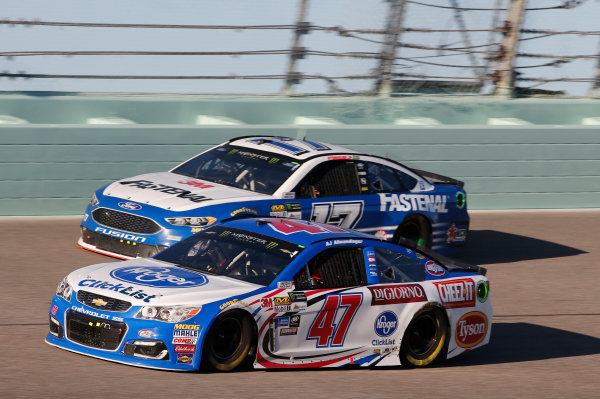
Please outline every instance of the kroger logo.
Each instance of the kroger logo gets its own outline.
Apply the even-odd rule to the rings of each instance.
[[[395,332],[397,328],[398,324],[398,320],[396,314],[390,311],[385,311],[379,315],[375,321],[375,326],[374,324],[376,334],[381,337],[385,337],[389,336]]]
[[[127,210],[139,210],[143,207],[141,205],[131,202],[119,202],[118,205],[120,207]]]
[[[134,267],[123,267],[112,270],[110,274],[114,279],[130,283],[152,287],[177,288],[197,287],[205,284],[209,281],[204,275],[180,269],[161,267]]]

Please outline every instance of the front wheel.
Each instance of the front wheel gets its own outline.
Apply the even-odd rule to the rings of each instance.
[[[410,367],[427,367],[437,362],[445,357],[447,349],[448,331],[448,321],[442,309],[435,307],[428,307],[421,310],[416,314],[406,330],[403,337],[400,350],[400,356],[401,364]]]
[[[218,317],[209,331],[204,344],[203,355],[205,365],[214,370],[226,372],[234,370],[247,360],[248,356],[251,351],[254,339],[254,331],[253,320],[247,315],[237,312],[228,312]]]

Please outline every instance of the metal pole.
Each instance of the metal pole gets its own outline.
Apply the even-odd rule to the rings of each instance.
[[[598,50],[598,56],[596,73],[595,80],[589,93],[589,97],[596,98],[598,97],[600,90],[600,45],[599,43]]]
[[[380,75],[376,83],[375,89],[381,97],[389,97],[392,92],[392,76],[393,66],[395,59],[396,51],[402,29],[402,25],[406,0],[388,0],[390,4],[386,29],[386,37],[385,44],[381,52],[381,59],[379,67]]]
[[[454,17],[461,32],[462,39],[464,44],[468,47],[472,46],[469,33],[465,31],[467,30],[466,25],[462,16],[462,12],[459,8],[458,0],[450,0],[451,4],[454,9]],[[471,64],[473,68],[473,72],[479,82],[483,82],[485,76],[484,72],[479,66],[476,58],[473,53],[468,53],[468,57]]]
[[[500,49],[501,55],[496,67],[496,86],[494,92],[495,95],[506,97],[512,97],[514,94],[514,82],[513,65],[520,32],[525,5],[526,0],[511,0],[507,13],[507,18],[505,24],[504,38]]]
[[[297,19],[296,23],[296,27],[292,44],[287,73],[286,81],[280,94],[288,96],[292,94],[292,86],[300,82],[300,75],[295,71],[297,59],[303,58],[303,51],[304,49],[299,46],[301,40],[301,36],[309,32],[308,27],[309,24],[304,21],[309,0],[300,0]]]

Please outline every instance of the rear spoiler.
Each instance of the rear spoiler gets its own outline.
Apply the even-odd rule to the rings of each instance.
[[[439,184],[454,185],[464,189],[464,182],[462,181],[445,176],[426,171],[411,168],[411,170],[418,174],[427,180],[432,184]]]

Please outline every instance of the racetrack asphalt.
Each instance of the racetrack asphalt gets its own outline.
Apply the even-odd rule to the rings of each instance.
[[[276,398],[413,398],[433,397],[456,398],[600,398],[600,210],[544,211],[481,211],[472,213],[469,245],[457,258],[488,268],[494,317],[490,344],[450,360],[436,368],[412,370],[395,368],[274,371],[252,370],[226,374],[165,372],[128,366],[87,357],[49,346],[44,341],[48,328],[49,301],[61,279],[73,269],[91,264],[116,260],[80,249],[75,244],[79,234],[79,218],[0,218],[1,311],[0,332],[0,398],[40,398],[79,397],[88,399],[117,397],[128,398]]]

